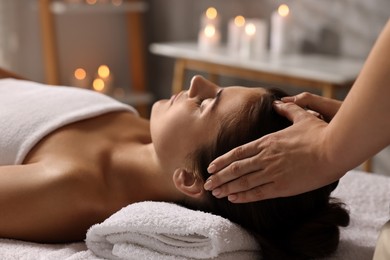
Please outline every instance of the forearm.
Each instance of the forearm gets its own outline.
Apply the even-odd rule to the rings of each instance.
[[[326,131],[325,142],[324,146],[330,159],[331,164],[341,170],[348,170],[355,167],[368,158],[387,146],[390,142],[390,119],[389,115],[390,109],[390,22],[388,22],[373,48],[360,74],[351,90],[348,94],[344,102],[339,111],[330,123]]]

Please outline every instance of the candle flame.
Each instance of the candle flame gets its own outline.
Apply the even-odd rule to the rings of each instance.
[[[103,80],[104,79],[98,78],[94,80],[93,83],[93,89],[100,92],[104,90],[105,86],[105,84]]]
[[[108,66],[106,65],[101,65],[100,67],[99,65],[98,72],[99,77],[103,78],[107,78],[110,74],[110,70]]]
[[[245,22],[245,18],[243,16],[239,15],[240,16],[236,16],[234,20],[235,25],[239,27],[240,27],[244,26]]]
[[[204,30],[204,32],[206,36],[207,37],[211,38],[212,37],[215,35],[216,31],[215,27],[212,25],[207,25]]]
[[[216,9],[217,8],[211,7],[209,7],[206,11],[206,15],[208,19],[215,19],[217,17],[218,13]]]
[[[255,34],[256,32],[256,28],[254,24],[252,23],[248,23],[245,27],[245,31],[247,35],[251,36]]]
[[[278,11],[279,15],[283,17],[286,17],[289,13],[289,7],[285,4],[283,4],[279,6]]]
[[[86,77],[86,72],[85,70],[81,68],[77,68],[74,72],[74,77],[78,80],[84,80]]]

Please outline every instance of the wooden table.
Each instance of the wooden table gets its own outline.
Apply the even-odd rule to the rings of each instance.
[[[205,72],[210,74],[211,81],[221,75],[256,80],[284,85],[289,85],[311,89],[320,89],[323,96],[330,97],[334,97],[337,90],[341,88],[350,88],[357,76],[363,64],[363,60],[357,60],[317,55],[306,55],[294,54],[276,57],[266,54],[260,57],[252,58],[243,58],[229,53],[227,49],[223,47],[213,52],[203,52],[199,50],[196,43],[192,42],[174,42],[170,43],[155,43],[150,46],[150,51],[155,54],[170,57],[175,59],[175,65],[172,89],[172,93],[176,93],[183,89],[186,70],[192,70]]]

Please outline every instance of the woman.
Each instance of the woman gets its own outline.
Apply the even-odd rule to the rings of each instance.
[[[69,88],[51,88],[22,81],[7,81],[0,85],[0,97],[13,92],[26,97],[17,103],[8,95],[2,104],[0,119],[8,118],[10,129],[13,120],[19,125],[19,129],[3,130],[11,139],[2,138],[2,152],[6,146],[12,152],[2,153],[4,167],[0,165],[0,206],[3,210],[0,215],[0,237],[4,237],[41,242],[58,242],[82,240],[90,226],[103,220],[121,208],[131,203],[148,200],[175,202],[193,208],[205,210],[225,217],[243,226],[258,238],[266,258],[279,259],[284,257],[301,259],[324,256],[336,251],[339,239],[339,226],[346,226],[350,218],[341,204],[330,199],[330,194],[337,184],[332,184],[320,189],[299,196],[240,205],[232,205],[225,199],[216,199],[203,189],[204,182],[208,175],[207,166],[214,158],[232,148],[271,132],[287,127],[290,123],[272,110],[272,102],[285,94],[260,88],[247,88],[239,87],[221,88],[198,76],[193,78],[190,89],[173,96],[170,100],[161,100],[153,105],[150,122],[137,116],[133,109],[115,102],[94,92]],[[32,98],[37,93],[45,97],[37,99],[39,104],[26,106]],[[25,113],[11,113],[9,106],[27,109]],[[17,138],[26,132],[25,138]],[[58,111],[69,116],[58,115]],[[35,140],[27,142],[18,139]],[[39,120],[29,120],[39,116]],[[14,141],[18,149],[12,147]],[[14,88],[7,88],[7,84]]]

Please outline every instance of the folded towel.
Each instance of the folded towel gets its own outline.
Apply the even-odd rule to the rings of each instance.
[[[212,258],[219,259],[254,259],[259,253],[259,248],[254,238],[246,231],[239,226],[224,218],[204,212],[191,210],[171,203],[147,201],[133,204],[121,209],[103,222],[92,226],[87,233],[86,243],[88,248],[98,256],[111,259],[208,259]]]

